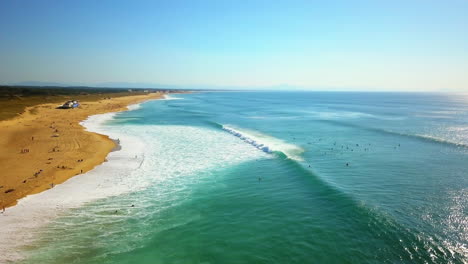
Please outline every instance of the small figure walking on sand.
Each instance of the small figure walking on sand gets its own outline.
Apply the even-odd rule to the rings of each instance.
[[[5,206],[2,206],[2,213],[6,212],[5,211]]]

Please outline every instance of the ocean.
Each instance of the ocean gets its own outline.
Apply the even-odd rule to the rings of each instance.
[[[109,154],[108,162],[49,191],[23,199],[17,207],[11,209],[13,216],[8,223],[10,242],[3,254],[18,263],[308,263],[468,263],[468,94],[426,93],[294,92],[201,92],[188,94],[172,94],[164,100],[151,101],[135,106],[126,112],[94,116],[83,122],[88,129],[120,140],[122,149]]]

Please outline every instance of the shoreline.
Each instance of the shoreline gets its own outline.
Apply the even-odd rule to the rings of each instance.
[[[132,105],[139,104],[149,100],[163,99],[164,93],[152,93],[147,95],[134,95],[101,100],[93,102],[82,102],[79,109],[56,109],[57,104],[44,104],[28,107],[22,115],[9,120],[0,121],[0,165],[3,174],[0,180],[0,209],[16,205],[20,199],[32,194],[36,194],[54,188],[57,184],[61,184],[75,176],[83,174],[103,163],[110,152],[118,150],[119,147],[109,136],[89,131],[82,123],[91,116],[108,113],[115,113],[133,109]]]
[[[114,119],[118,112],[110,112],[92,115],[79,123],[84,129],[93,133],[105,135],[114,143],[114,139],[120,139],[119,145],[112,144],[116,147],[120,146],[124,151],[112,151],[105,157],[105,161],[97,165],[91,170],[76,177],[72,177],[48,190],[26,196],[18,200],[17,204],[7,209],[4,213],[0,213],[0,226],[4,226],[0,240],[0,251],[5,252],[0,258],[0,263],[20,261],[28,257],[23,246],[32,245],[39,242],[43,231],[42,227],[48,225],[55,219],[76,208],[80,208],[88,203],[114,196],[122,195],[130,190],[146,187],[146,182],[137,181],[138,174],[134,175],[134,172],[139,171],[145,158],[145,145],[139,138],[129,135],[115,126],[107,126],[106,122]],[[137,104],[133,104],[128,111],[136,110],[143,101]]]

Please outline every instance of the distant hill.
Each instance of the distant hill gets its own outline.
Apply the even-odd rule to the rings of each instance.
[[[90,84],[74,82],[68,83],[51,82],[33,81],[24,81],[5,85],[3,86],[18,86],[41,87],[85,87],[108,88],[115,88],[146,89],[184,89],[183,87],[175,85],[165,85],[150,83],[126,82],[105,82],[94,84]]]
[[[19,82],[11,84],[13,86],[52,86],[66,87],[71,85],[62,83],[52,82],[31,81],[30,81],[26,81],[22,82]],[[76,84],[72,86],[81,86],[84,84]]]

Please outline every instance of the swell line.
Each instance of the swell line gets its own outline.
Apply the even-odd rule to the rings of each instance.
[[[356,128],[372,132],[383,134],[400,136],[401,137],[410,138],[426,142],[445,145],[455,147],[459,147],[468,149],[468,145],[466,144],[455,142],[448,140],[436,137],[426,135],[414,134],[405,133],[393,131],[377,128],[362,126],[344,122],[329,120],[319,120],[320,122],[327,123],[347,127]]]
[[[318,196],[333,204],[339,215],[335,215],[337,219],[347,219],[343,225],[364,230],[368,230],[370,238],[387,244],[382,248],[380,254],[384,254],[408,263],[416,261],[423,263],[430,263],[434,261],[434,258],[454,261],[451,263],[459,263],[459,260],[464,258],[464,254],[458,251],[453,251],[450,245],[445,245],[443,240],[436,236],[431,236],[411,227],[407,227],[397,221],[390,215],[360,200],[348,193],[327,182],[324,178],[312,171],[303,164],[294,159],[280,159],[280,162],[286,163],[301,174],[314,181],[314,189],[318,192]],[[355,217],[348,218],[349,213]]]
[[[286,162],[302,174],[315,181],[319,192],[323,192],[320,196],[324,197],[338,206],[354,211],[353,215],[361,215],[365,220],[357,222],[351,226],[357,225],[365,229],[369,229],[373,238],[380,240],[391,241],[383,251],[387,254],[395,256],[400,259],[410,262],[416,260],[424,262],[430,262],[434,260],[429,256],[431,255],[441,259],[448,258],[457,263],[458,260],[463,258],[464,254],[453,250],[450,245],[445,245],[438,237],[428,235],[416,229],[407,227],[399,223],[390,215],[383,212],[360,200],[348,193],[338,188],[313,172],[297,159],[291,157],[287,150],[272,147],[255,138],[241,129],[237,129],[224,125],[212,121],[212,125],[229,133],[265,152],[270,153],[275,153],[278,157],[282,157],[281,162]],[[399,136],[408,136],[408,135],[364,127],[363,129],[384,133],[395,134]],[[353,220],[349,219],[349,221],[358,221],[359,217]],[[427,139],[425,138],[415,137],[419,139]]]

